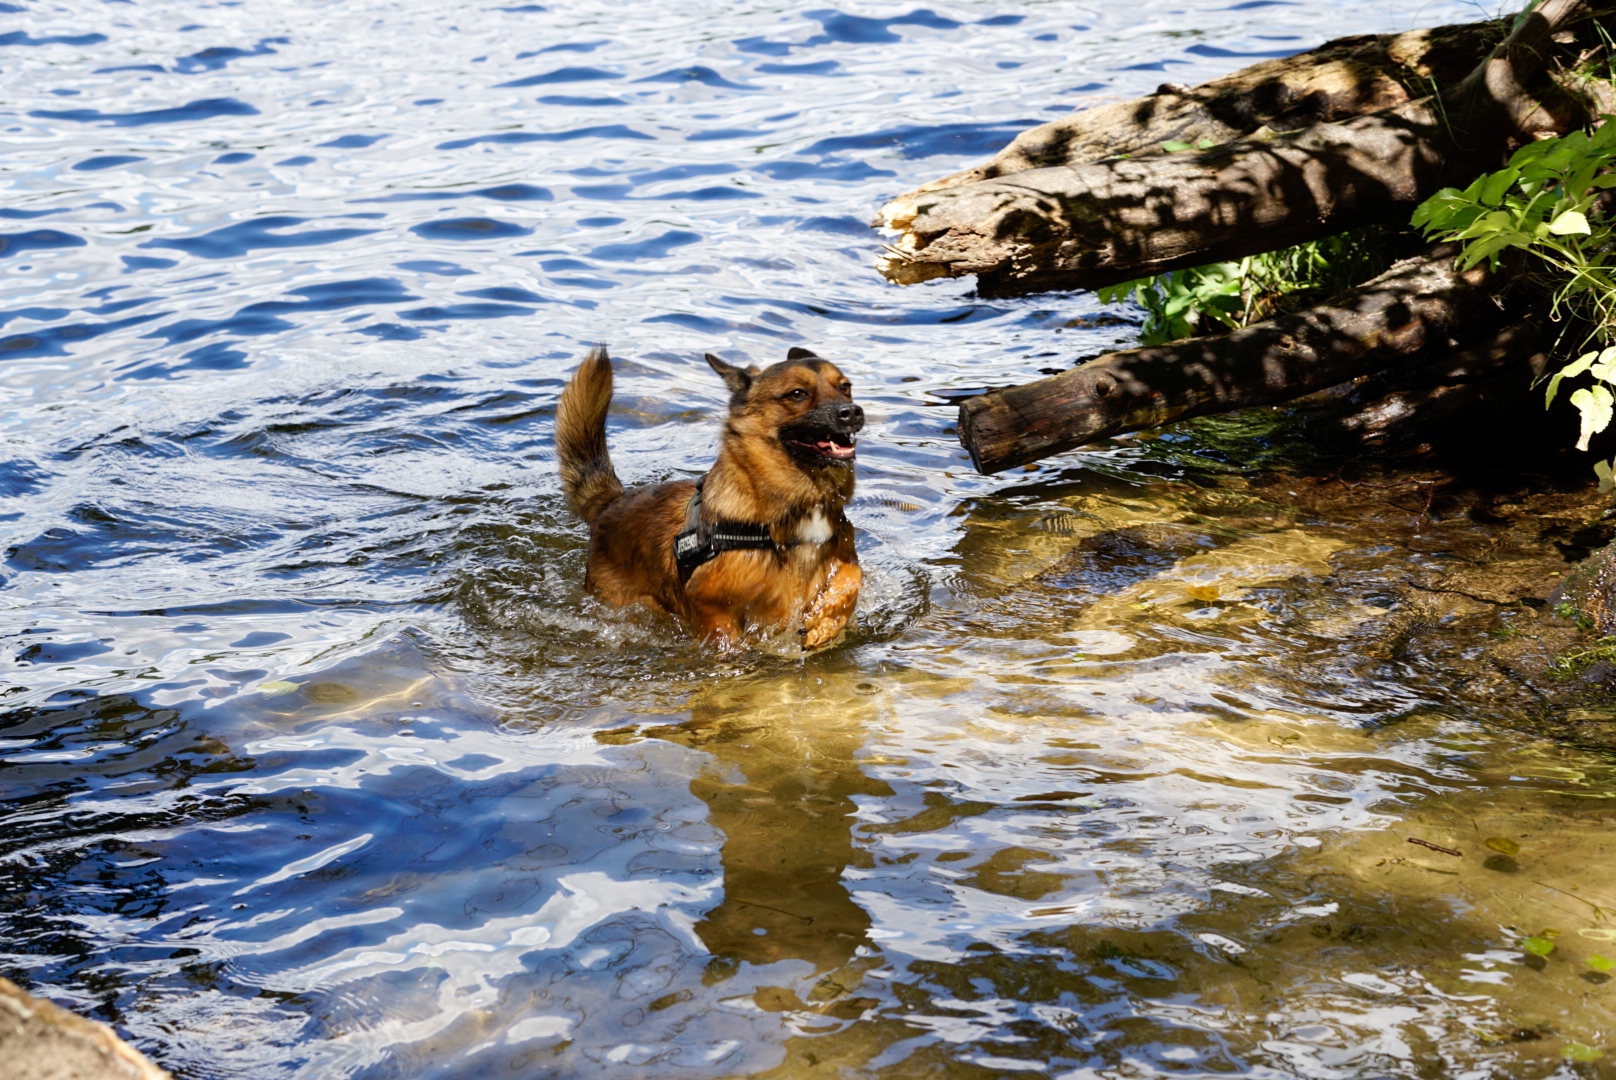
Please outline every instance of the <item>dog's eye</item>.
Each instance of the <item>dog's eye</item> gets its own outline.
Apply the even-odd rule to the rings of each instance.
[[[809,395],[807,391],[801,388],[797,388],[789,391],[783,395],[784,400],[795,402],[801,402],[807,399]]]
[[[845,396],[851,397],[852,391],[851,382],[845,381],[840,384],[840,390],[843,394]]]

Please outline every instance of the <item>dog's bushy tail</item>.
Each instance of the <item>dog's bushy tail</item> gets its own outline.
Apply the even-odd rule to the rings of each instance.
[[[613,375],[610,359],[604,346],[597,344],[581,364],[564,389],[558,404],[556,427],[556,444],[563,490],[568,506],[575,515],[592,525],[601,512],[622,493],[623,489],[610,461],[606,440],[605,420],[613,391]]]

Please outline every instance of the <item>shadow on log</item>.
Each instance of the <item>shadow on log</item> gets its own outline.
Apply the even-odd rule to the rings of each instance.
[[[1540,381],[1550,363],[1550,353],[1558,328],[1544,307],[1537,307],[1515,322],[1459,350],[1426,360],[1416,359],[1288,402],[1228,427],[1197,428],[1195,444],[1245,455],[1282,447],[1287,460],[1305,471],[1350,469],[1374,459],[1416,469],[1432,465],[1455,475],[1534,470],[1557,475],[1569,466],[1587,476],[1585,456],[1572,450],[1569,440],[1579,427],[1576,411],[1563,394],[1552,409],[1544,409]],[[1228,446],[1230,433],[1248,432],[1261,427],[1264,437],[1258,446]]]
[[[1041,168],[1088,163],[1115,156],[1159,152],[1164,141],[1225,143],[1264,128],[1280,132],[1346,119],[1396,106],[1462,79],[1507,35],[1509,19],[1388,34],[1344,37],[1290,57],[1270,59],[1192,88],[1166,83],[1149,97],[1095,106],[1027,130],[987,162],[928,183],[892,201],[876,225],[885,225],[919,194]]]
[[[1543,134],[1559,134],[1587,125],[1609,98],[1570,90],[1551,76],[1552,33],[1579,9],[1580,0],[1550,0],[1523,18],[1514,32],[1460,83],[1445,93],[1339,123],[1320,124],[1289,134],[1262,133],[1207,150],[1029,170],[1004,177],[919,192],[887,206],[882,221],[900,235],[879,266],[888,279],[901,284],[975,273],[982,296],[1004,295],[1049,288],[1091,289],[1169,270],[1227,260],[1318,239],[1364,224],[1405,219],[1415,205],[1442,186],[1463,183],[1500,164],[1514,146]]]
[[[1319,306],[1225,334],[1108,354],[1059,375],[969,398],[960,403],[960,437],[979,471],[993,473],[1110,436],[1198,416],[1289,400],[1400,364],[1408,365],[1449,353],[1456,344],[1488,336],[1504,326],[1510,317],[1493,296],[1494,276],[1482,265],[1462,273],[1456,269],[1457,245],[1443,245]]]
[[[1485,340],[1409,370],[1393,367],[1352,385],[1330,406],[1312,411],[1304,421],[1314,443],[1339,451],[1362,450],[1420,458],[1435,453],[1438,445],[1463,451],[1470,458],[1524,457],[1534,429],[1541,429],[1546,445],[1555,424],[1572,431],[1576,425],[1560,410],[1543,410],[1538,394],[1531,389],[1548,366],[1549,320],[1545,312],[1535,312]],[[1499,431],[1509,431],[1509,439],[1499,439]]]

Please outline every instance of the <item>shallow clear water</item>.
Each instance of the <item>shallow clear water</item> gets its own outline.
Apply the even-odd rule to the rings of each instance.
[[[1078,106],[1206,78],[1339,35],[1479,18],[1473,5],[1210,3],[788,6],[744,4],[37,3],[0,3],[0,394],[0,973],[105,1021],[182,1077],[739,1076],[1571,1076],[1568,1045],[1611,1046],[1613,992],[1586,957],[1615,951],[1609,759],[1511,734],[1484,690],[1455,684],[1459,645],[1381,648],[1372,634],[1407,571],[1499,549],[1504,531],[1376,490],[1339,515],[1310,510],[1291,488],[1198,470],[1169,441],[1119,440],[1005,478],[976,477],[953,437],[949,391],[1018,380],[1127,339],[1130,327],[1070,325],[1100,309],[1087,294],[979,302],[964,281],[893,290],[875,274],[869,220],[884,197],[987,156],[1020,128]],[[612,453],[629,482],[699,474],[711,458],[723,395],[700,353],[771,360],[802,343],[843,366],[870,415],[852,509],[869,582],[849,638],[819,655],[712,656],[651,617],[603,613],[581,595],[583,530],[561,509],[550,442],[555,396],[574,362],[598,340],[619,359]],[[1518,943],[1552,928],[1559,947],[1541,962]],[[1483,838],[1520,843],[1502,863]]]

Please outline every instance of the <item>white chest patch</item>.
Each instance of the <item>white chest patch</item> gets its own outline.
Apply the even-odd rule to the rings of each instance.
[[[833,530],[822,509],[816,508],[812,513],[800,521],[797,530],[798,542],[816,544],[824,543],[832,538]]]

